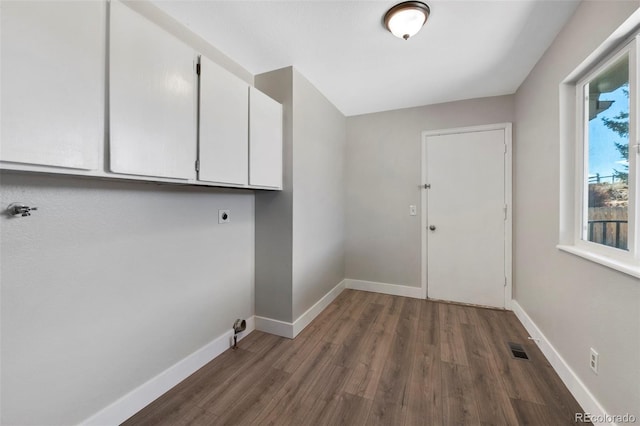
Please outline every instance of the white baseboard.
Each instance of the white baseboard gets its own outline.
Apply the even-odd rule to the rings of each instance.
[[[331,303],[340,295],[345,288],[345,280],[343,280],[311,307],[296,319],[293,324],[293,336],[296,336]]]
[[[350,279],[345,279],[346,288],[351,289],[373,292],[391,295],[408,297],[420,299],[424,299],[423,295],[423,291],[421,287],[414,287],[376,282],[367,281]]]
[[[233,342],[233,331],[230,330],[212,341],[143,384],[84,421],[79,424],[91,426],[119,425],[169,390],[206,364],[231,347]],[[255,317],[246,318],[247,327],[245,331],[239,334],[239,341],[255,329]]]
[[[292,323],[264,317],[256,316],[256,330],[292,339],[296,336],[318,316],[345,288],[345,280],[343,280],[311,307],[301,315]]]
[[[381,293],[385,294],[423,299],[421,287],[413,287],[383,283],[350,279],[344,279],[297,319],[292,323],[259,316],[255,316],[256,326],[256,330],[288,338],[294,338],[337,297],[345,288],[357,290]]]
[[[294,337],[293,332],[293,324],[289,322],[286,322],[265,317],[255,316],[256,322],[256,330],[259,331],[291,339]]]
[[[548,340],[541,331],[516,300],[512,300],[511,305],[512,310],[529,334],[534,340],[543,354],[585,412],[597,417],[606,418],[609,417],[603,407]],[[594,422],[594,424],[605,424],[609,425],[613,423],[602,423]]]

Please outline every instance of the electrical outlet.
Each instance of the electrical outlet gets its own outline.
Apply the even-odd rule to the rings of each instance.
[[[218,210],[219,216],[219,224],[221,224],[228,223],[230,220],[230,210]]]
[[[593,373],[598,374],[598,368],[599,354],[592,348],[590,348],[590,368],[595,372]]]

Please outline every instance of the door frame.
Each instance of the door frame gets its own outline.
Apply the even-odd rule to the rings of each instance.
[[[422,131],[421,156],[422,177],[421,190],[421,279],[422,298],[428,299],[427,269],[428,265],[427,258],[428,254],[427,243],[427,209],[428,189],[424,187],[427,183],[427,138],[431,136],[437,136],[464,133],[470,133],[495,130],[504,130],[506,150],[504,167],[505,179],[505,203],[507,207],[505,225],[505,239],[504,243],[505,255],[505,301],[504,305],[506,310],[511,310],[512,292],[513,259],[512,252],[512,169],[512,123],[507,122],[495,124]]]

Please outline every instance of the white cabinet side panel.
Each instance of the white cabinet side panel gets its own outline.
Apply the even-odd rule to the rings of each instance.
[[[256,89],[252,87],[250,91],[250,112],[249,141],[250,145],[249,168],[249,185],[282,188],[282,142],[283,138],[282,117],[282,105]]]
[[[2,1],[0,5],[1,50],[1,134],[0,161],[91,170],[97,169],[104,140],[104,107],[106,15],[106,3],[97,1],[93,2]]]
[[[203,181],[238,184],[248,184],[248,84],[203,56],[201,60],[200,85],[200,127],[199,150],[200,168],[198,179]]]
[[[170,34],[119,2],[111,1],[110,52],[110,167],[112,172],[151,176],[188,179],[195,177],[196,142],[195,133],[195,86],[194,53],[192,49]]]

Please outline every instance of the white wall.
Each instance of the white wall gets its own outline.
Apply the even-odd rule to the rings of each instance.
[[[1,423],[8,425],[71,425],[84,420],[221,335],[230,332],[234,319],[254,315],[254,193],[247,191],[149,184],[33,174],[3,173],[1,177],[0,206],[19,201],[40,208],[29,218],[0,217],[1,234],[0,282],[1,318]],[[127,4],[250,83],[254,76],[145,0]],[[231,223],[218,226],[217,209],[231,209]]]
[[[346,137],[346,120],[343,114],[332,104],[307,80],[297,70],[293,69],[293,103],[294,117],[293,136],[294,140],[293,163],[293,319],[296,319],[344,279],[345,203],[344,164]]]
[[[514,96],[502,96],[461,101],[350,117],[347,120],[346,188],[347,192],[346,213],[346,278],[417,287],[421,286],[421,188],[421,131],[514,121]],[[418,216],[409,216],[409,205],[417,205]]]
[[[70,425],[83,420],[229,330],[236,318],[253,315],[254,233],[253,194],[246,192],[84,179],[27,174],[5,173],[2,177],[1,206],[17,201],[40,207],[30,218],[0,216],[2,231],[1,247],[2,425]],[[217,209],[231,209],[230,224],[217,225]]]
[[[558,250],[560,197],[559,84],[640,5],[639,1],[584,1],[574,15],[516,93],[516,115],[514,161],[514,267],[515,298],[609,414],[631,413],[640,418],[640,281],[631,277]],[[589,368],[589,347],[595,348],[600,354],[599,375],[594,375]]]

